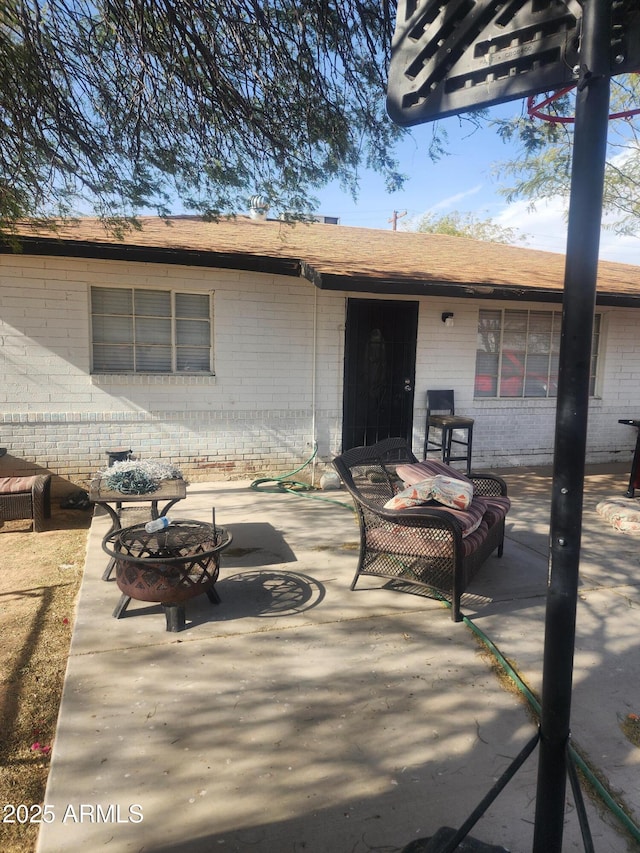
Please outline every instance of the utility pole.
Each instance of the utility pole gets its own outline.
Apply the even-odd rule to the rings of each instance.
[[[407,215],[407,211],[397,212],[399,211],[394,210],[392,216],[387,222],[392,223],[392,230],[395,231],[397,230],[397,220]]]

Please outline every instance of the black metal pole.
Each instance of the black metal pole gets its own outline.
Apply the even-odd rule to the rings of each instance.
[[[550,536],[550,569],[546,611],[540,746],[533,851],[537,853],[560,853],[562,845],[567,776],[567,748],[570,735],[570,715],[581,531],[592,334],[595,303],[610,89],[610,60],[611,0],[584,0],[580,58],[580,76],[577,97],[565,274],[555,439]]]

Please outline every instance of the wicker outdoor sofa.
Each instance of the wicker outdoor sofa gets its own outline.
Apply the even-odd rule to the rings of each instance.
[[[41,532],[44,528],[46,519],[50,518],[51,514],[50,494],[51,484],[51,475],[22,476],[0,477],[0,526],[5,521],[23,519],[32,519],[34,532]]]
[[[460,600],[476,572],[495,550],[500,558],[503,552],[505,521],[510,505],[505,482],[495,475],[472,473],[470,477],[438,461],[419,462],[404,439],[390,438],[373,445],[350,449],[333,460],[333,465],[353,498],[360,524],[360,553],[356,574],[350,587],[353,591],[360,575],[374,575],[398,581],[408,589],[416,585],[421,589],[441,595],[452,603],[452,620],[461,621]],[[417,505],[400,509],[384,508],[387,502],[402,503],[398,496],[412,491],[405,486],[419,484],[435,477],[462,481],[471,501],[465,510],[444,506],[430,498]]]

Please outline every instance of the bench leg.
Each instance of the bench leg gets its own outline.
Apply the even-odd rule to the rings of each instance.
[[[502,528],[500,542],[497,552],[497,555],[500,559],[503,555],[504,548],[505,530],[505,521],[504,518],[501,522]]]
[[[460,596],[454,595],[452,599],[452,609],[451,607],[452,620],[455,622],[462,622],[462,615],[460,611]]]

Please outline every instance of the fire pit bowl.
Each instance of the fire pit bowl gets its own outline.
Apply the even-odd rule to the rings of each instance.
[[[232,538],[229,532],[212,524],[189,520],[174,521],[163,530],[150,533],[140,524],[114,531],[106,536],[102,544],[103,550],[113,558],[116,571],[116,583],[122,593],[121,601],[114,612],[116,619],[121,617],[131,599],[162,604],[166,608],[172,608],[172,612],[167,611],[167,630],[180,630],[184,625],[184,602],[205,592],[213,603],[220,603],[214,587],[219,574],[220,552],[230,544]],[[170,627],[175,622],[179,627]]]

